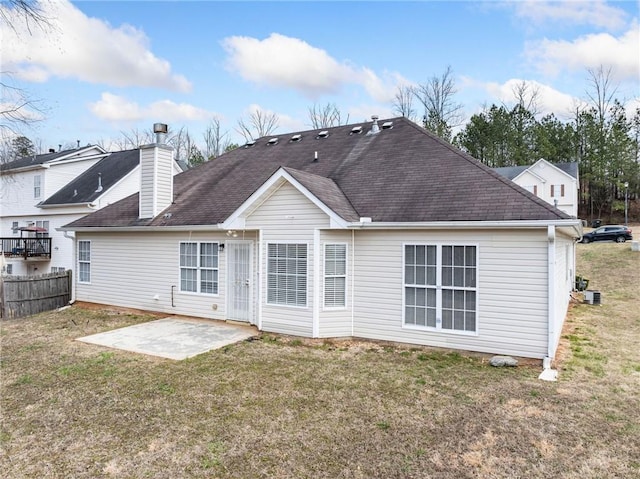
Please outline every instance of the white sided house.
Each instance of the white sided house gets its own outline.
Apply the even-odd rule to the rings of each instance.
[[[23,158],[0,166],[0,182],[2,186],[0,197],[0,245],[2,274],[19,275],[28,275],[62,271],[75,268],[74,241],[71,234],[58,231],[60,227],[134,193],[140,191],[140,151],[136,149],[108,153],[99,146],[88,146],[77,149],[55,152]],[[182,171],[178,165],[174,163],[172,175]]]
[[[573,217],[578,217],[578,212],[579,171],[577,162],[559,163],[555,164],[549,162],[544,159],[540,159],[532,165],[496,168],[495,171],[511,180],[562,211]]]
[[[404,118],[261,138],[171,179],[165,166],[172,162],[172,150],[160,142],[142,148],[143,191],[63,227],[76,235],[78,271],[75,294],[77,300],[220,320],[244,321],[256,325],[259,330],[312,338],[355,337],[535,358],[554,358],[574,281],[576,240],[581,237],[582,224]]]

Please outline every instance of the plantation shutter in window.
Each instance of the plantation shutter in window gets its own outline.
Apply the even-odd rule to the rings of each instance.
[[[325,247],[325,277],[324,300],[325,307],[344,307],[346,304],[346,244],[327,244]]]

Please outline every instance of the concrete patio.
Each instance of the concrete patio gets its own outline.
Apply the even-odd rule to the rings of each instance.
[[[176,360],[181,360],[232,344],[258,335],[257,329],[251,326],[231,324],[218,321],[191,318],[169,317],[88,336],[77,338],[78,341],[118,349]]]

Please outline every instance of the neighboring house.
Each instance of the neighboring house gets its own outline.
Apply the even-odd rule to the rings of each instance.
[[[500,174],[508,178],[537,196],[573,217],[578,217],[579,168],[577,162],[561,163],[550,163],[542,158],[532,165],[497,168],[493,169]]]
[[[0,180],[2,187],[0,198],[0,230],[2,258],[2,274],[24,275],[62,271],[74,267],[73,238],[56,229],[83,216],[140,190],[139,153],[138,149],[109,153],[96,145],[73,150],[54,152],[20,159],[0,166]],[[174,174],[183,171],[175,165]]]
[[[576,241],[582,234],[580,223],[403,117],[391,120],[264,137],[172,178],[166,173],[151,177],[172,161],[172,150],[160,143],[142,147],[143,190],[62,228],[76,234],[78,270],[75,294],[77,300],[213,319],[249,322],[264,331],[314,338],[355,337],[537,358],[554,357],[574,282]]]

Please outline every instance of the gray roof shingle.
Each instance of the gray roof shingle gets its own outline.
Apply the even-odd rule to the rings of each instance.
[[[71,156],[71,157],[80,156],[86,151],[97,147],[89,144],[88,146],[79,148],[47,153],[28,156],[6,163],[0,165],[0,171],[9,171],[26,167],[40,165],[53,162],[64,157]]]
[[[494,168],[494,171],[511,180],[515,178],[527,169],[533,165],[525,165],[523,166],[518,166],[502,167]],[[550,163],[569,175],[577,179],[578,175],[578,162],[567,162],[563,163]]]
[[[278,135],[279,141],[275,144],[268,144],[269,137],[258,139],[253,146],[241,147],[174,177],[174,203],[162,213],[171,213],[169,219],[162,214],[153,219],[142,222],[138,219],[138,194],[131,196],[72,223],[70,227],[134,226],[144,224],[160,226],[214,225],[224,221],[252,194],[281,167],[286,168],[289,173],[344,219],[349,220],[367,216],[378,222],[501,221],[512,220],[554,220],[571,218],[469,156],[405,118],[393,118],[393,127],[372,135],[365,134],[371,129],[372,122],[361,123],[362,134],[350,134],[354,125],[327,128],[328,136],[318,139],[317,130]],[[301,141],[290,141],[294,134],[302,134]]]
[[[41,206],[88,203],[94,201],[135,168],[139,163],[139,149],[133,149],[111,153],[88,169],[44,201]],[[102,189],[98,191],[99,182],[101,183]]]

